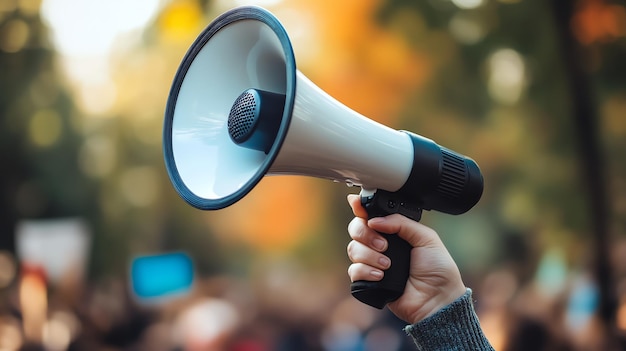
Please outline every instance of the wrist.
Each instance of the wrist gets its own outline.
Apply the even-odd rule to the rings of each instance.
[[[467,288],[461,283],[454,286],[442,289],[435,294],[429,299],[427,301],[421,309],[411,316],[407,322],[415,324],[435,314],[460,298],[467,292]]]

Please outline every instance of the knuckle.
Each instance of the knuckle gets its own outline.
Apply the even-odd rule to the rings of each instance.
[[[362,280],[364,277],[363,271],[365,266],[361,263],[352,263],[348,268],[348,275],[350,278],[352,282],[359,280]]]
[[[363,257],[362,250],[358,247],[360,247],[360,243],[354,240],[349,243],[348,248],[348,256],[352,262],[357,263],[359,262],[363,262]]]
[[[363,241],[365,236],[366,236],[365,231],[365,227],[362,222],[362,219],[358,218],[355,218],[350,224],[348,230],[351,238],[358,241]]]
[[[360,247],[360,243],[354,240],[353,240],[348,244],[347,249],[347,253],[350,260],[355,263],[364,261],[363,260],[363,259]]]
[[[347,272],[348,276],[352,279],[354,276],[354,271],[355,269],[354,264],[353,264],[348,267]]]
[[[347,246],[347,251],[348,257],[352,260],[354,248],[354,241],[350,241]]]

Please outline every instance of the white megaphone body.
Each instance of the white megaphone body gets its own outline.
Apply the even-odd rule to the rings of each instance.
[[[395,130],[367,118],[341,104],[316,86],[297,70],[292,47],[285,29],[271,13],[259,7],[239,7],[222,14],[201,33],[186,54],[175,76],[166,107],[163,136],[164,159],[173,185],[182,198],[194,207],[205,210],[216,210],[231,205],[243,197],[266,175],[301,175],[322,178],[361,187],[361,200],[370,217],[399,213],[419,221],[422,209],[455,214],[464,213],[476,204],[482,195],[483,181],[479,168],[473,160],[438,145],[433,141],[410,132]],[[408,274],[410,246],[396,236],[389,236],[389,249],[384,253],[392,259],[393,264],[381,282],[355,281],[351,286],[353,295],[362,302],[378,308],[398,298],[404,290]]]

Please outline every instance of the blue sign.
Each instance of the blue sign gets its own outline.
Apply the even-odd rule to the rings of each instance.
[[[133,291],[138,298],[147,300],[172,297],[182,295],[188,292],[191,288],[193,284],[194,270],[193,263],[190,257],[184,253],[180,252],[171,253],[141,256],[135,258],[132,262],[130,276]]]

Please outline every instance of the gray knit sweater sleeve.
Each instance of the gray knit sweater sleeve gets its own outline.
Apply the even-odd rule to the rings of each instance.
[[[406,326],[404,331],[413,338],[418,350],[431,351],[445,350],[448,351],[473,351],[494,350],[483,333],[471,299],[472,295],[472,291],[468,288],[465,294],[455,301],[433,315],[415,324]]]

